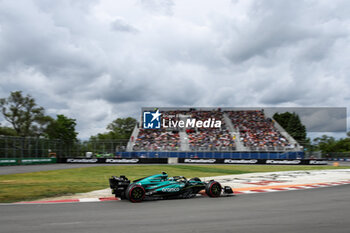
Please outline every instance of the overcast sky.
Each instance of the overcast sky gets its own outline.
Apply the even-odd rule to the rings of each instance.
[[[118,117],[139,116],[142,106],[292,106],[296,107],[311,106],[347,107],[350,99],[350,1],[320,0],[308,1],[254,0],[119,0],[94,1],[80,0],[17,0],[0,0],[0,97],[7,97],[11,91],[21,90],[35,98],[38,104],[46,109],[46,113],[52,115],[61,114],[77,119],[79,138],[87,138],[91,135],[104,132],[107,124]]]

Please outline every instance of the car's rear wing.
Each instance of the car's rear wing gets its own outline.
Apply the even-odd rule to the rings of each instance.
[[[123,199],[125,196],[125,192],[128,187],[130,183],[130,180],[124,176],[123,175],[119,177],[113,176],[110,178],[109,179],[110,187],[112,190],[112,194],[115,194],[115,196]]]

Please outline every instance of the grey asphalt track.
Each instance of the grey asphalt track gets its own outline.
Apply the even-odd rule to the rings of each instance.
[[[231,197],[213,198],[204,197],[182,200],[149,201],[135,204],[125,201],[117,201],[90,203],[82,203],[19,205],[0,205],[0,232],[4,233],[29,232],[27,233],[67,232],[86,233],[93,232],[134,233],[145,232],[149,233],[184,232],[201,232],[220,233],[224,232],[245,233],[255,232],[260,233],[284,232],[291,233],[328,233],[349,232],[350,226],[350,185],[343,185],[334,187],[271,193],[250,194]]]

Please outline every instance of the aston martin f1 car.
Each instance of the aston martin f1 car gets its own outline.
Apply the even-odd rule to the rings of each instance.
[[[228,186],[222,187],[220,183],[214,180],[210,180],[209,182],[205,182],[196,177],[195,178],[187,179],[185,177],[181,176],[168,177],[167,173],[163,172],[163,173],[150,176],[138,179],[132,182],[124,176],[117,177],[113,176],[109,179],[110,187],[112,190],[112,194],[121,199],[126,199],[132,202],[140,202],[147,198],[148,199],[159,199],[182,198],[190,198],[196,196],[200,191],[204,190],[208,197],[218,197],[223,194],[233,194],[232,188]]]

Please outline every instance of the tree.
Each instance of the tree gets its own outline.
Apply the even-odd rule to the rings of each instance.
[[[280,113],[282,114],[276,113],[272,116],[291,136],[301,144],[303,145],[307,142],[306,135],[306,127],[302,124],[300,119],[298,115],[295,113],[286,112],[284,113]]]
[[[59,139],[67,143],[72,143],[76,141],[77,141],[77,134],[79,134],[75,131],[76,121],[77,120],[69,118],[63,115],[57,115],[57,119],[52,119],[45,131],[49,139]]]
[[[108,125],[107,128],[112,134],[111,136],[115,139],[129,139],[135,126],[137,123],[136,119],[129,117],[125,118],[118,118]]]
[[[338,152],[349,152],[350,150],[350,138],[341,138],[337,140],[333,137],[331,137],[326,135],[322,135],[322,137],[318,137],[314,139],[314,141],[318,147],[323,153]]]
[[[128,140],[132,133],[134,128],[137,123],[136,119],[129,117],[125,118],[118,118],[111,122],[107,127],[108,132],[100,133],[95,136],[91,136],[87,145],[87,147],[91,150],[110,153],[116,150],[120,149],[122,150],[126,148]]]
[[[317,145],[318,149],[325,153],[332,152],[334,152],[334,148],[336,144],[337,143],[335,138],[330,136],[324,135],[323,135],[320,137],[314,138],[313,142]]]
[[[41,135],[45,126],[49,121],[48,117],[44,115],[44,108],[40,107],[38,108],[34,98],[29,95],[23,96],[21,91],[16,91],[11,93],[8,98],[0,98],[0,107],[5,120],[9,122],[12,126],[15,131],[17,136],[24,136],[22,137],[31,136],[37,136]]]
[[[338,140],[335,145],[333,150],[336,152],[349,152],[350,150],[350,138],[346,138],[344,139],[342,138]]]
[[[16,131],[13,129],[9,127],[3,126],[2,127],[0,123],[0,135],[7,136],[16,136]]]

